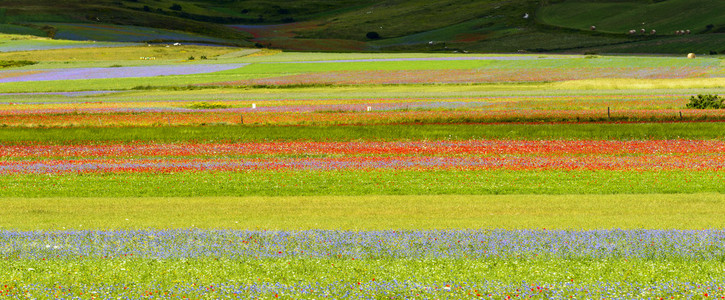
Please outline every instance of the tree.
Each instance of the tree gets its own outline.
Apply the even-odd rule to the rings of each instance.
[[[367,38],[370,39],[379,39],[381,38],[379,34],[380,33],[374,32],[368,32],[366,35]]]

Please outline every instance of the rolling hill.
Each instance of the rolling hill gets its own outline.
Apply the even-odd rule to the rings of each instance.
[[[0,2],[0,32],[46,36],[60,39],[135,42],[191,42],[266,47],[305,51],[389,51],[474,52],[681,53],[694,52],[712,54],[725,52],[725,0],[443,0],[437,1],[415,0],[314,0],[294,1],[272,0],[98,0],[89,5],[87,1],[7,0]]]

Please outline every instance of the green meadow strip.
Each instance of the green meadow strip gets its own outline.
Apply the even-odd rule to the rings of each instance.
[[[474,124],[414,124],[351,126],[184,126],[162,127],[121,127],[99,128],[86,127],[54,128],[0,128],[0,143],[11,144],[29,143],[74,144],[82,143],[152,141],[157,142],[174,142],[197,141],[213,142],[218,141],[240,142],[301,140],[318,141],[385,140],[436,140],[501,139],[613,139],[617,140],[680,139],[725,139],[725,122],[681,122],[679,123],[597,123],[581,124],[571,123],[549,124],[494,124],[490,125]]]
[[[725,275],[721,261],[625,259],[595,260],[587,259],[450,259],[387,259],[365,260],[333,259],[280,259],[234,260],[213,258],[156,260],[152,259],[119,258],[115,259],[43,260],[3,260],[3,270],[0,274],[0,284],[12,288],[3,292],[19,298],[35,295],[44,295],[57,298],[67,298],[101,296],[120,296],[134,298],[149,298],[151,293],[162,298],[177,297],[221,298],[238,296],[249,292],[237,287],[276,285],[280,288],[311,283],[331,285],[340,298],[353,287],[364,288],[366,292],[353,291],[361,296],[394,296],[412,291],[380,291],[371,295],[370,286],[389,285],[411,281],[421,293],[432,293],[425,287],[436,286],[439,297],[470,298],[470,293],[492,293],[500,297],[516,294],[516,289],[544,286],[553,291],[539,295],[549,298],[554,291],[562,297],[576,291],[584,298],[607,293],[647,293],[637,288],[658,287],[657,296],[682,296],[678,293],[694,293],[688,284],[679,285],[674,283],[708,283]],[[596,288],[607,283],[611,285],[608,292]],[[263,298],[276,298],[273,290]],[[447,284],[453,288],[447,291],[440,289]],[[293,296],[303,291],[285,291]],[[511,286],[507,288],[493,289],[498,285]]]
[[[647,171],[533,170],[529,171],[513,170],[453,170],[378,169],[374,170],[287,170],[223,172],[137,173],[33,174],[17,174],[0,176],[0,197],[184,197],[207,196],[270,196],[359,195],[434,195],[438,194],[479,195],[516,194],[646,194],[668,193],[678,194],[714,192],[725,193],[725,172],[715,171]]]
[[[8,198],[0,199],[0,230],[61,230],[66,229],[97,230],[164,228],[303,230],[321,229],[332,230],[375,230],[398,229],[416,230],[439,229],[574,229],[579,230],[602,229],[684,229],[725,228],[722,218],[725,213],[725,194],[621,194],[617,195],[456,195],[392,196],[378,195],[342,196],[227,197],[147,198],[44,198],[40,199]]]

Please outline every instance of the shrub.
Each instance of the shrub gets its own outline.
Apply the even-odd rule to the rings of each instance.
[[[693,96],[690,99],[690,103],[687,104],[686,108],[705,109],[718,109],[725,108],[723,102],[725,99],[721,98],[717,95],[697,95],[697,97]]]
[[[367,38],[370,39],[380,39],[380,37],[379,33],[375,32],[368,32],[366,35]]]
[[[37,64],[38,63],[34,61],[22,60],[0,60],[0,68],[4,68],[19,67]]]
[[[169,8],[172,10],[179,11],[183,10],[182,9],[181,5],[175,3]]]
[[[192,61],[190,60],[195,60],[195,57],[194,56],[190,56],[188,59],[188,60]]]
[[[219,109],[230,108],[231,106],[226,105],[222,104],[205,102],[198,102],[187,106],[188,107],[194,109]]]

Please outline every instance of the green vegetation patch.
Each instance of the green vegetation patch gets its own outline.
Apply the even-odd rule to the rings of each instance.
[[[151,141],[160,142],[205,141],[225,141],[238,142],[299,140],[322,141],[377,140],[428,140],[507,139],[613,139],[622,140],[641,139],[723,139],[722,133],[725,129],[725,122],[685,122],[681,123],[627,123],[579,124],[575,123],[553,124],[508,124],[486,125],[473,124],[381,125],[357,126],[190,126],[162,127],[52,128],[16,128],[0,127],[0,143],[15,144],[33,142],[55,144]]]
[[[290,170],[227,172],[136,173],[30,174],[0,175],[0,197],[177,197],[222,196],[387,195],[434,195],[441,194],[456,195],[539,194],[640,194],[725,192],[725,173],[717,171],[602,171],[564,170],[471,170],[360,169],[327,171],[309,170]]]
[[[187,106],[188,108],[195,109],[222,109],[231,107],[230,105],[226,105],[218,103],[202,102],[196,102]]]
[[[502,297],[515,294],[522,289],[547,288],[534,294],[545,296],[557,294],[580,294],[586,297],[602,294],[633,295],[645,290],[667,298],[706,291],[712,293],[708,288],[720,282],[712,279],[725,277],[721,262],[714,260],[656,260],[644,258],[599,260],[593,259],[545,259],[528,257],[519,259],[492,258],[488,259],[439,259],[433,258],[352,260],[348,258],[310,259],[253,259],[245,260],[208,258],[159,259],[122,258],[68,259],[41,260],[37,259],[3,260],[4,268],[0,276],[11,279],[0,283],[11,288],[10,295],[49,294],[58,298],[70,296],[116,295],[143,299],[151,294],[162,297],[183,296],[203,298],[228,298],[255,292],[268,291],[264,298],[308,296],[310,286],[314,288],[314,294],[329,295],[338,298],[353,295],[364,296],[395,297],[401,294],[446,296],[460,299],[469,298],[471,293],[494,294]],[[597,288],[604,284],[612,284],[608,290]],[[695,289],[694,284],[704,285]]]
[[[673,35],[675,30],[690,30],[694,33],[707,32],[714,29],[714,26],[708,27],[708,25],[723,25],[721,11],[725,10],[725,3],[721,1],[705,0],[629,1],[595,1],[567,0],[545,6],[538,11],[538,18],[545,23],[558,26],[587,30],[593,25],[597,26],[597,31],[624,33],[632,29],[639,30],[644,27],[648,32],[653,29],[657,30],[658,34]]]
[[[725,108],[725,105],[723,105],[723,101],[725,101],[725,99],[721,98],[717,95],[697,95],[697,97],[693,96],[690,98],[690,102],[686,106],[687,108],[704,109],[716,109]]]
[[[37,64],[38,63],[34,61],[22,60],[0,60],[0,68],[7,68],[20,67]]]
[[[223,197],[147,198],[47,198],[38,199],[4,198],[0,200],[3,209],[0,213],[0,229],[25,230],[59,230],[63,229],[100,230],[162,228],[302,230],[323,229],[329,230],[444,229],[530,229],[534,228],[587,230],[596,229],[686,229],[719,228],[723,225],[721,217],[725,212],[725,195],[721,194],[648,194],[642,195],[621,194],[613,195],[447,195],[401,196],[372,195],[348,196]]]

